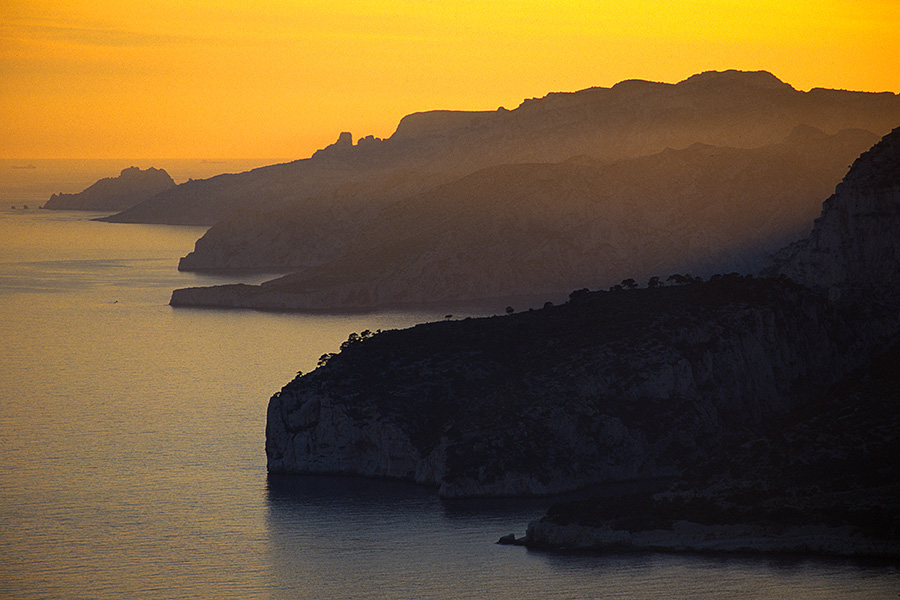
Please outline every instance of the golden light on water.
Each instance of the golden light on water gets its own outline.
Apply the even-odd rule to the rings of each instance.
[[[515,106],[525,98],[595,86],[608,86],[629,77],[674,83],[702,70],[767,70],[801,90],[816,87],[900,92],[900,58],[895,37],[900,28],[900,4],[894,0],[741,1],[737,0],[621,0],[617,2],[576,0],[412,1],[301,0],[254,2],[228,0],[135,2],[12,0],[0,6],[0,157],[304,157],[335,140],[340,131],[387,137],[405,113],[440,108],[474,110]]]

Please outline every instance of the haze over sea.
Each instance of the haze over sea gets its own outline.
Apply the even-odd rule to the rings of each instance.
[[[175,270],[178,258],[188,252],[204,229],[90,222],[94,214],[32,210],[55,192],[75,192],[130,165],[166,167],[177,182],[256,165],[181,161],[179,170],[160,161],[0,161],[0,598],[560,598],[898,598],[900,567],[896,562],[868,562],[796,557],[668,555],[656,554],[588,555],[549,554],[493,544],[502,534],[523,532],[528,521],[541,516],[549,501],[442,501],[430,490],[404,484],[332,477],[266,479],[264,432],[267,399],[298,372],[311,370],[322,353],[335,351],[350,332],[400,327],[443,317],[443,313],[381,313],[361,315],[302,315],[170,308],[167,304],[172,288],[226,281]]]

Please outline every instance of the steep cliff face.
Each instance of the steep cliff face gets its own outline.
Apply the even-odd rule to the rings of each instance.
[[[174,187],[176,184],[166,171],[152,167],[145,170],[133,167],[122,170],[119,176],[101,179],[81,192],[74,194],[55,194],[41,207],[46,209],[67,210],[115,211],[121,211],[136,205],[159,193]]]
[[[789,283],[732,276],[687,286],[577,295],[565,305],[499,318],[437,323],[384,333],[347,346],[323,367],[290,383],[269,402],[266,445],[269,470],[274,473],[343,473],[408,479],[437,487],[444,496],[551,494],[602,482],[662,476],[680,472],[686,462],[714,452],[726,441],[758,434],[770,418],[788,410],[818,383],[850,368],[841,351],[853,345],[851,334],[824,300]]]
[[[858,296],[861,292],[896,305],[896,294],[900,287],[900,164],[900,127],[856,160],[843,181],[823,204],[821,213],[808,237],[781,251],[773,260],[774,270],[810,287],[830,290],[834,299]]]
[[[727,446],[727,451],[698,460],[692,473],[661,494],[614,499],[596,497],[552,507],[544,518],[532,524],[521,543],[539,547],[622,548],[677,550],[778,551],[897,557],[900,553],[900,489],[897,457],[900,447],[896,433],[900,424],[900,344],[896,344],[900,326],[900,127],[860,157],[823,207],[810,235],[780,252],[766,271],[790,276],[829,298],[828,306],[844,315],[855,345],[838,347],[837,364],[845,368],[858,361],[861,367],[843,380],[835,371],[818,380],[824,383],[839,381],[824,394],[814,394],[756,440]],[[877,355],[874,360],[861,360],[860,352]]]

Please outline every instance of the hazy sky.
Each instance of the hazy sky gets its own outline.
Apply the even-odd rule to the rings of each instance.
[[[674,83],[703,70],[768,70],[800,90],[818,87],[900,92],[900,0],[489,0],[116,0],[1,0],[0,17],[0,157],[254,158],[259,157],[302,158],[335,140],[340,132],[389,137],[402,115],[422,110],[514,108],[525,98],[616,83],[629,77]]]

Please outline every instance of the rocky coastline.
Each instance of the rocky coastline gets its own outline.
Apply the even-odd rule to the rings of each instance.
[[[858,159],[824,208],[809,237],[774,257],[766,277],[719,275],[706,280],[680,275],[642,287],[629,280],[606,292],[577,291],[562,305],[498,317],[424,324],[407,330],[352,334],[339,353],[323,356],[318,369],[291,382],[269,401],[265,447],[271,474],[335,473],[404,479],[436,487],[444,497],[548,495],[613,482],[670,476],[672,483],[663,492],[616,498],[597,497],[554,505],[520,542],[538,548],[791,552],[896,557],[900,533],[900,409],[900,300],[900,206],[900,132],[898,128]],[[838,279],[821,279],[821,273],[839,274]]]
[[[157,194],[175,187],[175,182],[165,170],[151,167],[143,170],[137,167],[130,167],[122,170],[119,176],[104,178],[96,182],[81,192],[73,194],[62,193],[54,195],[40,208],[54,210],[119,211],[127,209],[143,202]]]
[[[900,346],[897,341],[900,305],[897,299],[900,266],[900,129],[895,130],[855,163],[833,196],[827,199],[810,235],[774,256],[767,273],[792,277],[853,314],[858,324],[854,336],[871,346],[892,346],[843,377],[811,401],[796,408],[764,437],[731,447],[719,457],[709,457],[664,492],[614,500],[599,498],[553,505],[544,518],[529,525],[525,536],[504,541],[545,549],[798,553],[859,557],[900,557],[900,390]]]
[[[445,497],[555,494],[603,482],[663,476],[681,472],[683,463],[719,450],[725,441],[760,434],[768,420],[789,410],[813,389],[859,364],[845,359],[840,349],[855,345],[846,319],[819,297],[786,280],[757,280],[736,275],[672,287],[575,294],[566,304],[500,317],[424,324],[410,329],[349,338],[338,355],[325,357],[320,368],[291,382],[269,402],[267,425],[268,470],[285,473],[339,473],[408,479],[437,487]],[[867,355],[860,346],[852,355],[860,362]]]

